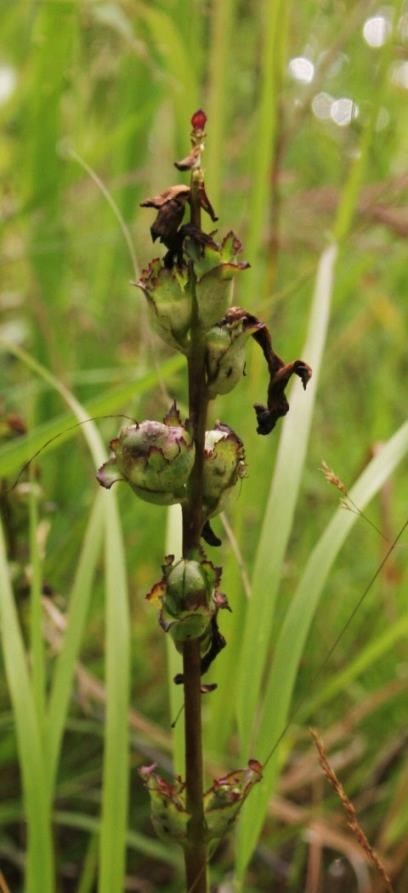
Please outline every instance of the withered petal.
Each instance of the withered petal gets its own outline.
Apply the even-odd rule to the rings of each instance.
[[[215,223],[218,219],[213,208],[209,199],[206,193],[205,187],[203,182],[200,182],[198,188],[198,193],[200,205],[204,211],[209,214],[210,218]]]
[[[200,668],[200,674],[202,675],[207,672],[214,660],[227,644],[225,637],[221,633],[219,629],[216,617],[214,615],[211,620],[211,630],[210,645],[207,651],[201,659]],[[173,680],[175,684],[184,684],[184,674],[180,673],[175,676]]]
[[[200,687],[200,691],[203,695],[211,693],[217,689],[217,683],[213,683],[209,684],[205,684],[201,684]]]
[[[180,233],[183,239],[187,238],[191,238],[195,243],[204,248],[208,246],[218,251],[218,244],[214,241],[213,236],[217,231],[216,229],[211,233],[206,233],[199,229],[197,226],[190,222],[183,225],[180,229]]]
[[[207,520],[204,525],[202,529],[201,535],[206,543],[215,547],[222,546],[222,541],[213,531],[209,521]]]
[[[179,161],[174,162],[175,166],[178,170],[183,171],[191,169],[198,166],[200,159],[200,146],[194,146],[188,156],[183,159]]]
[[[149,198],[140,203],[140,207],[152,207],[158,209],[162,208],[165,204],[175,199],[184,202],[190,195],[190,187],[184,184],[178,184],[151,198]]]
[[[173,241],[178,235],[177,231],[183,219],[185,207],[183,202],[173,199],[162,206],[158,212],[155,220],[150,229],[153,242],[158,239],[168,247],[173,248]]]
[[[160,605],[166,590],[166,582],[164,578],[153,585],[152,587],[145,597],[147,601],[151,602],[151,603]]]
[[[221,633],[219,629],[216,617],[213,617],[211,621],[211,635],[210,646],[208,650],[201,660],[200,669],[201,675],[207,672],[214,660],[227,644],[225,637]]]
[[[171,404],[170,408],[166,414],[163,419],[163,423],[169,426],[179,427],[183,427],[183,421],[175,400]]]
[[[254,330],[251,334],[260,346],[268,366],[270,378],[267,397],[267,406],[260,404],[254,404],[257,421],[257,433],[265,436],[273,430],[279,418],[283,417],[289,411],[289,405],[284,391],[293,373],[301,379],[304,390],[312,374],[311,368],[302,360],[297,360],[287,365],[273,350],[270,332],[264,323],[255,328],[255,317],[248,316],[248,323],[254,325]]]
[[[276,372],[272,372],[268,389],[268,403],[267,407],[256,403],[254,407],[258,424],[257,433],[265,435],[271,432],[275,426],[277,421],[287,413],[289,409],[289,405],[284,391],[292,375],[295,374],[301,379],[304,390],[312,374],[311,368],[303,360],[297,360],[289,364],[283,364]]]

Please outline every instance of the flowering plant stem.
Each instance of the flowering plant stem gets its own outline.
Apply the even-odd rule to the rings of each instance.
[[[146,598],[158,607],[161,630],[170,634],[183,657],[183,672],[174,678],[175,684],[184,684],[185,732],[185,781],[179,778],[169,782],[155,773],[155,766],[141,767],[140,774],[150,793],[153,823],[161,839],[182,845],[185,856],[187,893],[208,893],[207,858],[209,843],[219,842],[231,829],[250,790],[262,777],[261,763],[251,758],[246,766],[214,780],[212,787],[204,792],[201,704],[201,693],[213,691],[216,684],[202,686],[201,678],[227,643],[218,625],[218,612],[229,609],[228,598],[219,588],[223,570],[208,559],[200,540],[213,547],[222,544],[208,521],[221,512],[227,497],[246,471],[244,446],[238,435],[222,421],[207,431],[208,401],[235,388],[245,371],[245,343],[252,335],[262,349],[269,373],[267,405],[255,404],[258,434],[268,435],[290,408],[284,391],[293,373],[301,379],[305,389],[312,371],[302,359],[286,364],[274,351],[267,326],[242,307],[229,307],[231,279],[249,265],[237,259],[242,246],[232,229],[219,243],[201,228],[201,208],[214,222],[218,220],[205,189],[201,157],[204,146],[206,115],[200,108],[192,117],[191,150],[188,156],[175,164],[180,171],[191,171],[190,186],[179,183],[142,203],[143,207],[155,208],[158,214],[151,227],[152,241],[160,240],[168,250],[164,258],[152,260],[136,284],[146,296],[153,327],[167,344],[187,357],[189,418],[184,425],[175,401],[161,422],[148,420],[125,426],[111,442],[112,457],[97,471],[98,482],[108,490],[115,482],[126,481],[140,498],[159,505],[182,504],[183,525],[182,559],[175,561],[172,555],[165,556],[161,580],[153,585]],[[182,224],[186,206],[190,207],[190,221]]]
[[[189,845],[184,848],[187,889],[196,893],[207,893],[207,848],[205,838],[205,824],[203,804],[203,763],[201,701],[201,656],[199,639],[184,642],[183,651],[184,697],[185,719],[185,771],[187,808],[191,817],[188,830]],[[189,414],[195,448],[195,460],[189,483],[187,501],[183,509],[183,558],[189,559],[199,549],[203,520],[202,500],[203,486],[204,448],[208,403],[205,369],[205,338],[199,320],[195,283],[193,277],[193,314],[191,332],[191,349],[188,360]],[[192,180],[192,202],[191,219],[200,228],[200,211],[193,175]]]

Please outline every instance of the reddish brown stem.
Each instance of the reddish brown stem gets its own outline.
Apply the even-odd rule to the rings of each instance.
[[[187,890],[192,893],[207,893],[207,848],[205,838],[205,823],[203,805],[203,765],[201,703],[200,642],[196,639],[185,643],[183,649],[184,698],[185,712],[185,751],[187,808],[191,816],[188,830],[189,842],[185,850],[185,861]],[[193,299],[194,310],[191,331],[191,346],[188,363],[189,415],[195,446],[195,461],[189,483],[188,500],[183,509],[183,558],[190,558],[199,550],[203,518],[203,474],[205,434],[208,403],[205,369],[205,340],[199,321],[193,270],[192,275]],[[192,177],[192,221],[200,227],[200,214],[197,195]]]

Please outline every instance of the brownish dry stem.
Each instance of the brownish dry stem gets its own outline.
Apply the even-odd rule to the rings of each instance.
[[[185,771],[187,808],[191,816],[188,829],[189,843],[185,850],[186,888],[189,893],[207,893],[207,848],[205,838],[205,822],[203,806],[203,767],[201,701],[201,675],[200,671],[201,657],[199,640],[195,639],[183,644],[184,701],[185,713]],[[191,331],[191,348],[188,363],[189,415],[195,446],[195,461],[189,483],[188,500],[183,509],[183,558],[191,558],[199,547],[203,520],[203,480],[204,448],[208,403],[205,369],[205,340],[199,324],[197,301],[193,293],[194,312]],[[194,201],[194,188],[192,188],[192,222],[200,226],[199,203]]]
[[[316,730],[309,729],[312,738],[315,744],[318,754],[320,764],[324,774],[339,798],[347,817],[347,823],[357,841],[368,859],[376,869],[381,877],[388,893],[394,893],[394,888],[381,860],[376,852],[370,844],[359,822],[354,805],[346,794],[344,788],[330,764],[321,739]]]

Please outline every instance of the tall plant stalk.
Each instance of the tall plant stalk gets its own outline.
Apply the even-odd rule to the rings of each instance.
[[[205,189],[202,155],[204,147],[206,116],[200,109],[192,116],[191,152],[175,166],[190,173],[190,185],[178,184],[143,202],[143,206],[156,208],[157,216],[151,227],[152,238],[164,244],[167,250],[163,260],[153,259],[137,283],[147,299],[152,325],[166,343],[183,354],[187,362],[189,417],[184,423],[174,402],[162,422],[149,420],[125,427],[111,443],[113,455],[98,471],[99,483],[108,488],[116,481],[124,479],[141,499],[161,505],[182,504],[182,559],[166,556],[161,580],[153,586],[147,598],[158,606],[160,627],[171,636],[183,659],[183,670],[173,681],[184,686],[185,780],[166,781],[155,773],[154,766],[140,770],[151,797],[153,824],[163,840],[180,843],[184,851],[187,890],[196,893],[208,893],[207,866],[208,848],[230,830],[249,791],[261,777],[261,764],[251,758],[246,769],[239,769],[215,781],[210,789],[204,792],[201,698],[210,694],[217,685],[204,685],[202,678],[226,643],[219,627],[219,613],[230,605],[219,587],[223,570],[208,559],[202,543],[216,548],[221,543],[211,524],[246,469],[244,448],[239,436],[221,421],[208,431],[207,418],[209,401],[235,388],[244,373],[246,344],[251,336],[260,346],[266,363],[269,379],[266,404],[255,404],[258,434],[268,435],[289,408],[284,389],[293,374],[299,376],[305,388],[312,371],[301,359],[287,365],[275,354],[267,326],[243,308],[230,306],[230,280],[249,265],[237,259],[242,247],[232,230],[219,242],[202,228],[202,209],[216,222],[216,216]],[[186,207],[190,210],[189,219],[183,223]]]
[[[194,639],[183,644],[184,703],[185,723],[185,769],[187,810],[191,816],[189,831],[189,842],[185,849],[186,880],[189,889],[193,888],[198,893],[207,893],[207,874],[206,870],[207,850],[204,837],[203,778],[202,726],[201,711],[201,659],[200,640]],[[194,318],[191,333],[192,350],[188,362],[189,402],[189,413],[195,447],[195,461],[188,488],[188,496],[182,512],[183,524],[183,558],[189,560],[200,548],[200,540],[203,523],[203,509],[202,505],[203,485],[204,448],[208,401],[205,382],[205,349],[198,318],[196,297],[194,297]]]
[[[205,823],[203,803],[204,783],[201,704],[201,661],[200,640],[194,639],[183,644],[184,703],[186,806],[191,817],[188,832],[188,843],[185,847],[186,886],[200,893],[207,893],[207,848],[204,835]],[[192,304],[191,349],[188,359],[189,414],[195,451],[195,460],[188,487],[188,496],[182,510],[183,534],[182,555],[188,561],[200,548],[200,540],[203,523],[203,480],[205,437],[208,403],[205,362],[205,338],[200,324],[194,271],[192,271]],[[201,216],[197,186],[197,179],[193,172],[191,176],[191,223],[201,229]]]

